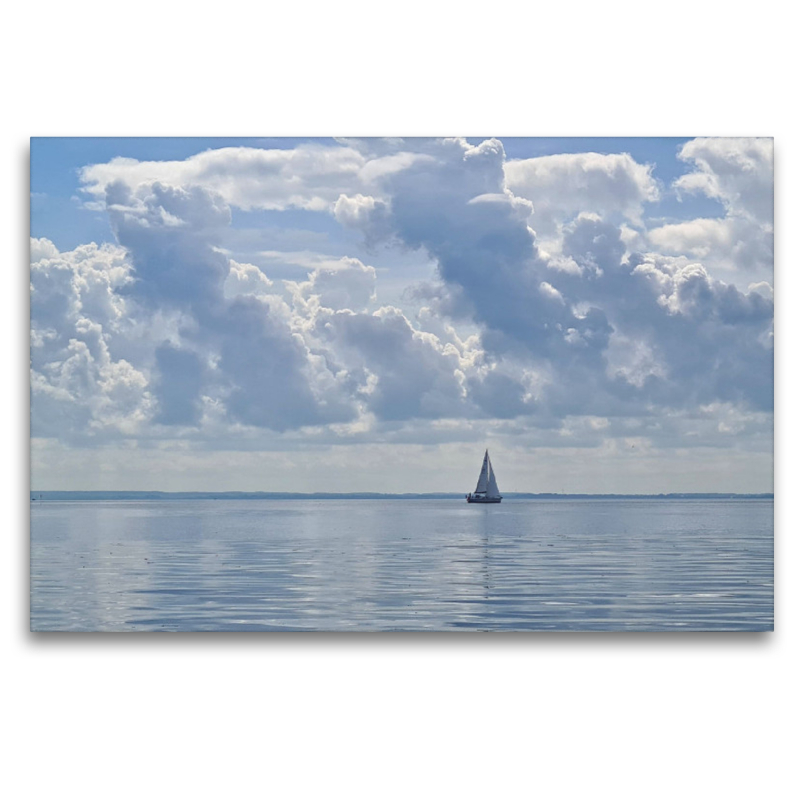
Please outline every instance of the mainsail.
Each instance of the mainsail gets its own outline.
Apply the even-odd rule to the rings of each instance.
[[[495,474],[490,461],[489,462],[489,478],[487,492],[487,497],[499,497],[500,493],[497,484]],[[487,460],[488,458],[488,452],[487,454]]]

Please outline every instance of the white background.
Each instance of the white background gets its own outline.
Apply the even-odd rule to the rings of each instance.
[[[694,1],[646,6],[639,2],[575,2],[544,10],[528,4],[313,2],[285,5],[72,2],[19,5],[4,20],[2,186],[6,289],[2,294],[5,450],[3,488],[9,519],[3,535],[3,783],[13,797],[377,797],[717,798],[788,797],[796,790],[798,695],[797,549],[791,452],[797,452],[793,366],[797,199],[796,28],[778,2],[723,6]],[[201,135],[774,135],[776,159],[777,420],[776,441],[776,633],[765,635],[224,635],[34,636],[28,633],[28,137],[35,135]]]

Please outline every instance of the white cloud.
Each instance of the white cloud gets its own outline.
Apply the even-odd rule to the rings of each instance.
[[[94,197],[102,199],[108,188],[120,183],[134,190],[143,185],[158,183],[173,187],[201,186],[223,198],[227,204],[244,209],[284,209],[292,207],[316,211],[332,211],[341,194],[355,195],[377,189],[384,178],[426,157],[406,152],[370,159],[350,147],[305,144],[292,149],[262,149],[246,147],[232,147],[206,151],[181,161],[139,161],[128,158],[116,158],[107,163],[85,166],[80,173],[85,190]]]
[[[52,242],[45,238],[34,238],[32,237],[30,241],[30,260],[32,264],[40,261],[46,258],[51,259],[55,258],[59,255],[59,251]]]
[[[243,263],[239,263],[230,258],[230,272],[224,286],[225,297],[233,297],[248,294],[258,295],[272,294],[273,282],[255,265]]]
[[[516,414],[535,414],[558,419],[570,414],[640,414],[654,407],[687,407],[699,400],[741,401],[763,407],[771,403],[771,354],[762,335],[771,327],[772,305],[757,293],[742,294],[732,285],[717,282],[698,262],[628,257],[622,228],[595,212],[582,211],[559,229],[561,258],[577,268],[552,270],[553,260],[540,252],[525,219],[505,197],[502,149],[493,144],[474,149],[461,141],[443,146],[435,163],[407,169],[388,182],[389,200],[386,222],[401,245],[424,248],[437,260],[442,284],[414,292],[433,313],[472,321],[481,328],[481,343],[489,361],[503,368],[490,380],[495,384],[504,375],[502,392],[478,387],[475,374],[467,383],[483,407],[502,416],[510,406],[500,404],[501,395],[512,399]],[[632,186],[632,216],[648,194],[656,190],[648,168],[640,168],[628,157],[601,159],[608,182],[600,186],[611,195],[616,180]],[[534,406],[518,401],[524,394],[509,365],[522,362],[547,377]],[[565,163],[575,171],[585,162],[570,158]],[[637,341],[635,350],[622,344]]]
[[[83,245],[72,251],[61,253],[46,238],[31,242],[31,351],[32,429],[39,432],[50,431],[68,439],[100,435],[133,435],[152,415],[153,401],[148,391],[146,374],[112,351],[115,343],[126,335],[129,307],[119,290],[130,286],[132,269],[125,250],[112,246]]]
[[[336,310],[363,310],[376,299],[376,272],[374,268],[363,264],[359,259],[343,258],[330,265],[316,267],[305,282],[285,282],[296,301],[306,307],[312,301],[318,306]]]
[[[564,300],[561,294],[556,288],[546,281],[542,281],[539,286],[540,293],[546,297],[554,300],[564,305]]]
[[[745,253],[746,230],[765,227],[763,201],[748,203],[751,181],[763,181],[763,163],[744,146],[742,159],[708,142],[683,151],[698,168],[678,188],[703,192],[725,203],[727,218],[667,224],[648,234],[641,227],[642,209],[659,194],[651,169],[626,155],[579,154],[506,162],[501,142],[491,139],[476,146],[455,139],[351,142],[344,146],[303,145],[287,151],[226,148],[176,162],[113,161],[82,172],[88,191],[102,201],[119,245],[87,245],[62,254],[46,239],[31,242],[33,428],[39,435],[182,439],[198,447],[256,448],[278,440],[289,448],[347,441],[475,441],[486,433],[555,447],[594,446],[617,437],[673,443],[696,431],[705,444],[740,435],[767,436],[748,414],[767,414],[772,405],[771,290],[761,277],[746,292],[714,278],[717,260],[766,260],[765,252]],[[326,211],[344,227],[362,231],[368,245],[381,242],[375,260],[353,245],[353,252],[276,249],[231,257],[222,247],[231,237],[231,207],[272,209],[301,208]],[[385,275],[379,260],[388,247],[436,264],[437,278],[408,293],[420,310],[377,305]],[[717,421],[694,419],[699,407],[717,409]],[[286,265],[304,270],[305,280],[285,281]],[[759,176],[750,181],[735,176],[752,162]],[[546,253],[533,229],[544,226],[550,236]],[[645,242],[653,252],[630,253]]]
[[[684,254],[693,258],[701,259],[716,272],[745,285],[750,281],[772,277],[774,237],[771,225],[759,223],[747,216],[727,216],[723,218],[700,218],[684,222],[667,224],[649,231],[647,239],[650,245],[668,254]]]
[[[744,285],[754,281],[771,279],[773,268],[774,239],[773,220],[773,144],[771,139],[704,138],[692,140],[683,146],[679,155],[681,159],[693,165],[694,170],[676,180],[674,186],[678,192],[699,193],[722,203],[726,215],[721,218],[703,218],[666,224],[648,232],[648,239],[651,245],[671,254],[683,254],[703,259],[708,268]]]
[[[339,223],[345,227],[362,230],[369,244],[379,241],[387,236],[390,232],[387,221],[389,210],[387,201],[358,193],[352,197],[342,194],[338,197],[333,209],[334,216]]]
[[[322,311],[316,322],[316,334],[331,347],[351,375],[362,375],[358,391],[370,412],[383,420],[400,420],[412,418],[436,418],[444,416],[460,416],[464,414],[462,386],[456,374],[459,363],[458,354],[442,345],[435,335],[417,332],[399,308],[383,307],[370,314],[355,314],[349,311]]]
[[[694,171],[678,178],[674,184],[679,191],[698,192],[722,202],[731,214],[748,216],[760,222],[773,223],[773,140],[768,138],[699,138],[686,143],[680,151],[679,158],[693,165]]]
[[[506,185],[513,193],[532,202],[534,208],[533,225],[541,236],[550,234],[560,222],[568,220],[581,212],[591,212],[605,216],[615,213],[621,214],[635,225],[640,225],[644,203],[658,201],[659,187],[652,175],[652,166],[639,164],[627,153],[605,155],[590,152],[586,153],[554,155],[507,161],[504,166]]]

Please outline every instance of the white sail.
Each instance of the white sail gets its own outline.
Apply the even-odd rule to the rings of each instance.
[[[490,464],[487,450],[485,454],[484,460],[475,491],[475,494],[485,493],[487,490],[489,479],[489,474]]]
[[[488,458],[488,452],[487,450],[488,470],[488,484],[486,492],[487,497],[499,497],[500,495],[499,489],[496,481],[496,477],[490,461]]]
[[[502,499],[498,488],[496,479],[487,449],[485,453],[481,470],[477,485],[474,493],[468,494],[466,497],[468,503],[500,503]]]

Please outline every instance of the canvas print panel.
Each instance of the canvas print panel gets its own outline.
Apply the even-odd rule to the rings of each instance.
[[[37,631],[772,630],[773,620],[773,141],[768,138],[450,138],[360,139],[32,139],[31,146],[31,628]]]

